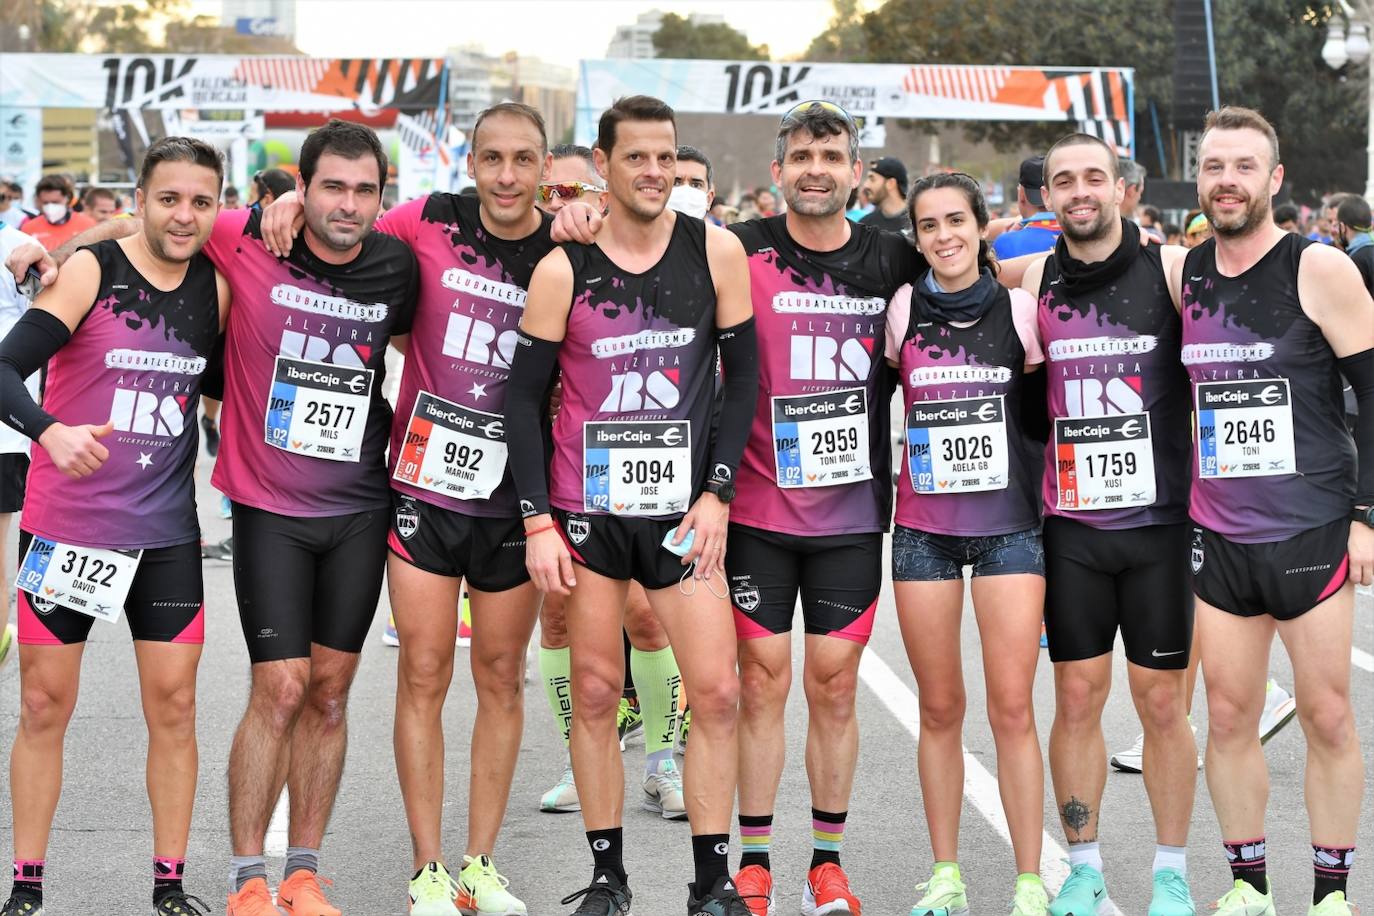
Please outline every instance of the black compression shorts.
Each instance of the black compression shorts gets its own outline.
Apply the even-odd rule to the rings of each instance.
[[[204,640],[204,609],[202,572],[199,543],[191,543],[144,550],[124,605],[124,611],[133,639],[142,641],[202,644]],[[67,645],[85,642],[96,618],[20,590],[17,598],[19,640],[21,644],[42,645]],[[20,529],[19,554],[21,564],[33,538],[32,534]]]
[[[529,581],[525,560],[525,534],[521,518],[491,518],[470,516],[430,504],[411,496],[393,491],[391,520],[387,541],[390,551],[408,564],[429,573],[452,578],[464,577],[473,588],[488,592],[506,591]]]
[[[18,453],[0,454],[0,515],[18,512],[22,509],[26,485],[26,478],[30,460],[28,454]]]
[[[1189,525],[1181,523],[1114,530],[1098,529],[1060,516],[1049,516],[1044,525],[1046,592],[1045,622],[1051,661],[1058,662],[1092,659],[1111,652],[1119,628],[1128,660],[1145,668],[1172,670],[1186,668],[1192,641],[1194,603],[1188,569]]]
[[[871,635],[882,578],[882,536],[881,532],[819,536],[798,536],[733,524],[729,528],[726,561],[737,635],[741,640],[791,632],[796,602],[800,594],[806,634],[835,636],[866,644]]]
[[[389,511],[381,508],[343,516],[297,518],[234,503],[233,508],[234,557],[233,566],[240,617],[251,660],[257,662],[309,657],[312,643],[343,652],[360,653],[377,608],[385,564]]]

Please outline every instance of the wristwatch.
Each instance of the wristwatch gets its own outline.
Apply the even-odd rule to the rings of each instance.
[[[712,479],[705,484],[705,491],[716,496],[719,501],[727,505],[735,499],[736,493],[736,489],[734,483],[728,480],[724,481]]]
[[[1356,507],[1352,509],[1349,517],[1351,521],[1359,522],[1369,527],[1374,528],[1374,506],[1364,507],[1365,508]]]

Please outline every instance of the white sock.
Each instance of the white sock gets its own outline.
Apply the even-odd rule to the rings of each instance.
[[[1099,872],[1103,872],[1103,863],[1098,842],[1089,842],[1085,843],[1069,844],[1069,859],[1071,867],[1078,865],[1089,865]]]
[[[1176,869],[1179,873],[1186,877],[1186,847],[1162,845],[1157,845],[1153,867],[1153,872],[1157,873],[1164,868]]]

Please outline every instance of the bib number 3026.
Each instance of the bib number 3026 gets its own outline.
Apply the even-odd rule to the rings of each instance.
[[[772,401],[774,446],[777,484],[780,488],[825,487],[872,479],[866,393],[864,389],[856,388],[817,394],[773,397]]]
[[[503,480],[507,461],[507,454],[502,417],[456,404],[421,390],[407,427],[393,478],[415,486],[458,499],[487,499]]]
[[[107,622],[116,622],[126,600],[142,554],[142,550],[112,550],[73,546],[34,536],[22,561],[15,582],[16,588],[34,596],[39,608],[49,605],[65,607]]]
[[[359,462],[371,397],[373,369],[348,367],[278,356],[265,417],[265,440],[267,444],[289,452],[334,461]]]
[[[1287,379],[1263,379],[1249,381],[1198,383],[1195,387],[1199,477],[1205,479],[1284,475],[1296,473],[1290,385]]]
[[[584,511],[631,516],[667,515],[686,511],[692,493],[691,430],[689,421],[630,421],[626,422],[589,422],[584,425]]]
[[[1005,489],[1008,484],[1009,459],[1004,396],[983,397],[914,403],[908,411],[907,432],[909,478],[916,493],[943,494]]]

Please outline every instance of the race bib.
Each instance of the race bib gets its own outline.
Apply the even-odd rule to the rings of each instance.
[[[1152,505],[1157,500],[1150,423],[1148,412],[1115,416],[1086,418],[1055,418],[1054,427],[1058,490],[1057,508],[1064,510],[1088,510]]]
[[[907,430],[909,476],[915,492],[923,494],[942,494],[1005,489],[1008,484],[1009,459],[1003,394],[988,397],[916,402],[908,411]]]
[[[690,421],[664,421],[587,422],[584,426],[584,510],[631,516],[667,515],[686,511],[691,497],[692,483]]]
[[[408,425],[393,478],[439,494],[460,499],[487,499],[503,480],[508,456],[502,416],[464,407],[421,390],[418,396]]]
[[[1199,476],[1208,479],[1283,475],[1296,473],[1291,396],[1288,379],[1198,383],[1195,388]]]
[[[373,370],[333,365],[278,355],[265,418],[265,441],[270,445],[289,452],[335,461],[359,462],[371,397]]]
[[[872,479],[869,455],[869,430],[865,389],[855,388],[816,394],[772,398],[773,430],[777,485],[782,488],[831,486]]]
[[[107,622],[116,622],[125,603],[142,554],[143,550],[112,550],[73,546],[34,536],[22,561],[15,582],[16,588],[32,595],[40,608],[46,603],[62,606]]]

